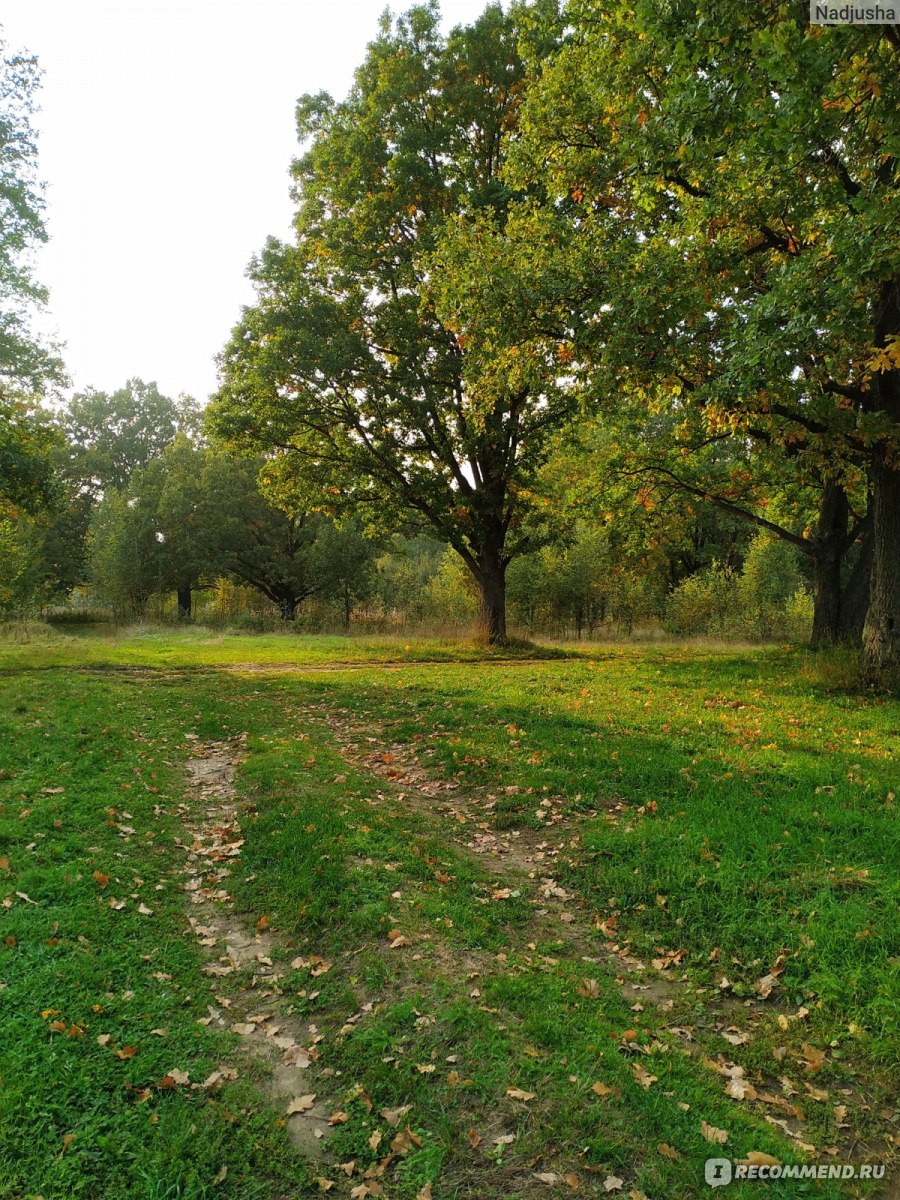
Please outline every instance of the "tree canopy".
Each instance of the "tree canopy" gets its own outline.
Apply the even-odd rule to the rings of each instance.
[[[36,137],[32,121],[41,74],[34,56],[12,52],[0,33],[0,390],[5,391],[12,385],[36,387],[62,376],[62,365],[55,352],[43,344],[32,328],[33,313],[46,299],[46,290],[34,279],[34,250],[47,239],[43,216],[43,188],[38,174]]]

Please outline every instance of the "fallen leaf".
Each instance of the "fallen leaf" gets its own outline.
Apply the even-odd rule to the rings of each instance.
[[[412,1105],[406,1105],[396,1109],[385,1109],[380,1111],[380,1115],[385,1122],[390,1126],[396,1128],[399,1124],[403,1116],[411,1110]]]
[[[316,1183],[320,1191],[325,1192],[330,1190],[335,1186],[333,1182],[323,1177],[316,1177]]]
[[[745,1158],[738,1160],[741,1165],[758,1166],[777,1166],[781,1165],[781,1160],[762,1152],[749,1152]]]
[[[373,1151],[377,1151],[382,1139],[382,1132],[376,1129],[371,1135],[368,1140],[368,1144]]]
[[[612,1175],[605,1178],[603,1182],[604,1190],[608,1192],[618,1191],[622,1189],[624,1182],[621,1178]]]
[[[601,994],[599,982],[595,979],[583,979],[580,983],[577,990],[578,994],[583,997],[597,999]]]
[[[400,1154],[404,1154],[414,1147],[421,1147],[423,1144],[422,1140],[408,1125],[404,1130],[395,1135],[391,1142],[391,1148],[394,1153]]]
[[[228,1169],[227,1165],[223,1165],[219,1170],[213,1180],[213,1186],[217,1186],[223,1182],[226,1178],[228,1173]]]
[[[127,1060],[135,1057],[138,1052],[137,1046],[129,1045],[114,1051],[115,1056],[121,1060]]]
[[[416,1196],[416,1200],[433,1200],[432,1186],[430,1181],[420,1189]]]
[[[606,1097],[612,1094],[612,1090],[602,1082],[599,1081],[592,1084],[591,1089],[595,1094],[602,1098]]]
[[[563,1178],[568,1187],[574,1191],[579,1189],[581,1181],[579,1176],[574,1172],[570,1171],[565,1174]]]
[[[313,1107],[316,1097],[314,1093],[293,1098],[289,1103],[287,1109],[287,1115],[291,1115],[308,1111]]]
[[[812,1072],[819,1069],[825,1063],[825,1052],[820,1050],[808,1043],[804,1043],[801,1048],[801,1053],[805,1061],[807,1072]]]
[[[681,1154],[674,1148],[666,1143],[660,1143],[657,1148],[659,1154],[674,1161],[679,1161],[681,1158]]]
[[[470,1146],[474,1149],[480,1145],[482,1140],[480,1135],[475,1129],[469,1130],[467,1135]]]
[[[328,1123],[331,1126],[335,1126],[347,1123],[349,1120],[349,1114],[345,1111],[341,1110],[337,1110],[331,1114]]]
[[[648,1073],[642,1063],[636,1063],[632,1065],[632,1070],[635,1080],[646,1090],[650,1088],[653,1083],[657,1081],[657,1077]]]
[[[516,1087],[508,1087],[506,1091],[507,1096],[523,1102],[528,1102],[536,1098],[536,1093],[524,1091]]]
[[[493,1139],[493,1145],[508,1145],[515,1141],[516,1135],[514,1134],[503,1134]]]
[[[718,1128],[703,1121],[700,1126],[700,1132],[704,1139],[711,1143],[720,1144],[724,1144],[728,1139],[728,1131]]]

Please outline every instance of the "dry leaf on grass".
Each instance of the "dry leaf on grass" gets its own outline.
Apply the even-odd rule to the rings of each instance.
[[[636,1063],[632,1065],[632,1070],[635,1080],[646,1090],[650,1088],[653,1083],[657,1081],[657,1077],[647,1072],[642,1063]]]
[[[749,1152],[744,1159],[737,1160],[741,1165],[756,1166],[776,1166],[781,1165],[781,1160],[762,1152]]]
[[[290,1101],[286,1110],[288,1115],[307,1112],[314,1106],[316,1094],[307,1094],[301,1096],[295,1097]]]
[[[536,1093],[524,1091],[516,1087],[508,1087],[506,1091],[507,1096],[523,1102],[528,1102],[536,1098]]]
[[[380,1111],[380,1115],[390,1127],[396,1128],[405,1114],[411,1111],[412,1105],[406,1105],[396,1109],[385,1109]]]
[[[724,1144],[728,1139],[728,1131],[718,1128],[702,1120],[700,1127],[700,1132],[704,1139],[711,1143],[718,1144]]]

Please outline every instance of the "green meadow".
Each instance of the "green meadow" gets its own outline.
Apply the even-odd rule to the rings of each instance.
[[[101,637],[88,631],[5,643],[0,650],[0,1189],[1,1200],[254,1200],[316,1196],[505,1200],[576,1195],[685,1200],[708,1194],[703,1163],[713,1156],[754,1164],[881,1164],[880,1182],[788,1179],[731,1184],[729,1196],[889,1196],[896,1130],[898,909],[897,799],[900,705],[885,694],[846,690],[840,663],[788,648],[744,650],[670,646],[527,647],[486,656],[476,645],[331,638],[223,636],[188,630]],[[242,840],[224,875],[208,866],[230,921],[267,940],[272,985],[243,963],[216,976],[190,922],[193,898],[182,867],[196,817],[185,765],[224,743],[234,749],[233,810]],[[252,1013],[264,993],[268,1014],[312,1050],[305,1091],[322,1106],[321,1137],[302,1147],[288,1133],[302,1122],[272,1090],[273,1061],[209,1012]]]

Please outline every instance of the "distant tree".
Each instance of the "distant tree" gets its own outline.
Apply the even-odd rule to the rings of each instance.
[[[270,243],[251,269],[259,300],[242,317],[222,358],[223,384],[214,407],[214,425],[223,435],[264,450],[285,450],[308,503],[368,507],[397,525],[414,513],[462,558],[480,589],[484,630],[491,643],[506,637],[505,579],[509,561],[540,544],[543,533],[532,515],[531,485],[544,456],[547,435],[569,412],[569,399],[557,385],[556,335],[519,355],[510,335],[496,355],[481,337],[476,305],[471,321],[464,310],[467,294],[486,306],[527,250],[526,236],[505,244],[506,222],[527,197],[510,189],[501,175],[527,83],[518,44],[535,6],[515,3],[506,14],[494,4],[473,24],[442,37],[436,5],[415,6],[393,26],[385,17],[346,101],[335,103],[328,95],[306,96],[298,104],[298,132],[307,150],[294,167],[297,243]],[[508,320],[554,328],[568,319],[553,292],[518,289],[505,310]],[[492,239],[477,270],[467,230],[471,225]],[[458,286],[445,288],[447,272],[458,273]]]
[[[179,431],[197,438],[200,424],[200,409],[190,397],[182,396],[175,400],[160,393],[156,384],[133,378],[112,394],[91,389],[75,395],[69,403],[61,418],[73,456],[73,466],[95,496],[108,488],[126,488],[134,472],[160,457]]]
[[[88,536],[88,547],[90,578],[97,596],[110,606],[117,620],[143,616],[150,597],[161,590],[161,539],[157,511],[162,482],[158,470],[149,467],[134,473],[127,489],[109,489],[93,509]]]
[[[159,537],[159,589],[176,593],[178,615],[181,620],[190,618],[192,611],[192,592],[221,573],[223,560],[221,527],[230,508],[241,505],[240,495],[220,496],[224,508],[217,509],[207,492],[206,469],[209,459],[208,452],[198,447],[183,433],[178,433],[149,470],[159,472],[160,480],[156,514]]]
[[[0,394],[0,506],[34,512],[49,505],[54,494],[56,465],[54,456],[61,440],[47,413],[34,403],[31,398]]]
[[[375,539],[365,536],[357,520],[327,521],[321,528],[316,545],[316,558],[319,569],[319,593],[324,599],[336,601],[340,606],[344,630],[349,632],[353,607],[373,595],[375,580],[375,562],[379,548]]]
[[[214,532],[212,538],[217,565],[221,572],[258,590],[274,604],[285,621],[294,621],[299,604],[322,588],[324,573],[322,535],[331,522],[325,516],[315,513],[290,514],[274,506],[260,491],[259,474],[264,460],[241,459],[219,454],[211,455],[201,480],[206,523]]]

